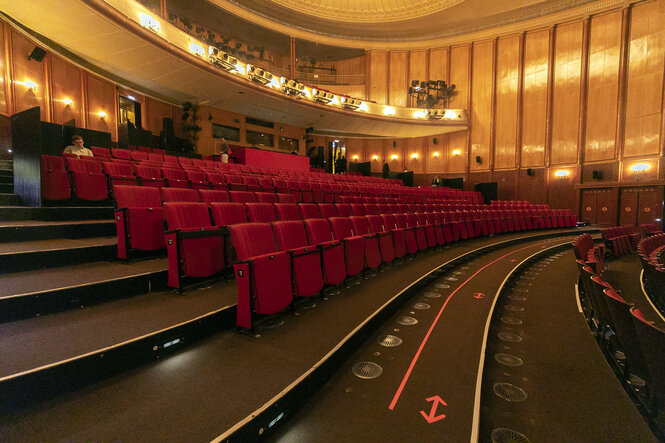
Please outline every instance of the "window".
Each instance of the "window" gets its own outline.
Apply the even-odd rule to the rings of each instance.
[[[219,139],[224,138],[228,141],[240,141],[240,132],[238,128],[222,125],[212,123],[212,137]]]
[[[261,145],[273,147],[274,143],[274,137],[272,134],[262,133],[254,131],[247,130],[246,133],[247,143],[254,145]]]
[[[274,123],[248,117],[246,117],[246,123],[251,125],[260,126],[268,128],[274,128]]]
[[[288,149],[286,150],[292,151],[299,148],[299,143],[298,139],[291,138],[280,136],[279,139],[279,148],[284,149]]]

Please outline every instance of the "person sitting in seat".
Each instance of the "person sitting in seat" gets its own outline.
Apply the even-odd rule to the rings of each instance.
[[[72,138],[72,143],[74,144],[68,146],[64,149],[63,154],[74,154],[79,157],[84,156],[93,156],[92,151],[84,146],[84,141],[81,135],[74,135]]]
[[[432,181],[431,186],[434,187],[439,187],[441,184],[441,178],[438,174],[437,177],[436,175]]]

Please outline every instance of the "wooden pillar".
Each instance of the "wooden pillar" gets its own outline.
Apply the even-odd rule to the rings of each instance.
[[[619,78],[617,108],[616,133],[615,144],[615,160],[619,160],[619,181],[622,181],[623,171],[623,165],[622,165],[625,142],[625,127],[626,105],[627,81],[627,73],[629,53],[631,8],[627,7],[622,10],[622,20],[619,67]]]

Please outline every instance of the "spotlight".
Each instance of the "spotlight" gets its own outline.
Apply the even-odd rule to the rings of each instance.
[[[300,98],[305,95],[304,88],[305,90],[304,84],[300,83],[295,80],[285,80],[282,84],[282,89],[286,94],[296,96],[296,98]]]
[[[213,46],[209,46],[208,53],[209,58],[212,63],[217,65],[228,71],[235,70],[238,60],[235,58]]]
[[[199,56],[203,57],[205,56],[205,52],[202,46],[194,42],[191,42],[189,46],[190,52]]]
[[[314,101],[320,102],[326,104],[330,103],[335,97],[334,94],[327,92],[314,89],[312,91],[312,97]]]
[[[442,119],[444,116],[444,110],[440,109],[431,109],[427,111],[427,116],[431,119]]]
[[[390,116],[395,115],[395,108],[388,106],[383,109],[383,114],[387,116]]]
[[[341,100],[341,104],[343,108],[354,110],[358,109],[362,105],[361,101],[356,99],[344,97],[342,97]]]
[[[265,85],[271,82],[273,78],[272,74],[266,71],[261,68],[258,68],[252,65],[247,65],[247,73],[250,80],[256,82],[260,84]]]

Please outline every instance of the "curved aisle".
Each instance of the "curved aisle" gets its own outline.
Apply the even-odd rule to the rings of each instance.
[[[488,337],[485,369],[483,378],[480,441],[490,441],[499,434],[504,438],[516,431],[532,441],[603,441],[648,442],[656,439],[610,368],[589,329],[576,301],[575,288],[578,273],[573,252],[569,250],[555,255],[546,255],[525,267],[514,280],[508,282],[498,301]]]
[[[543,248],[571,242],[562,238],[529,242],[489,253],[443,274],[392,318],[364,344],[326,385],[276,437],[275,441],[366,441],[369,434],[377,441],[467,441],[471,438],[477,373],[485,326],[495,294],[506,276],[518,263]]]

